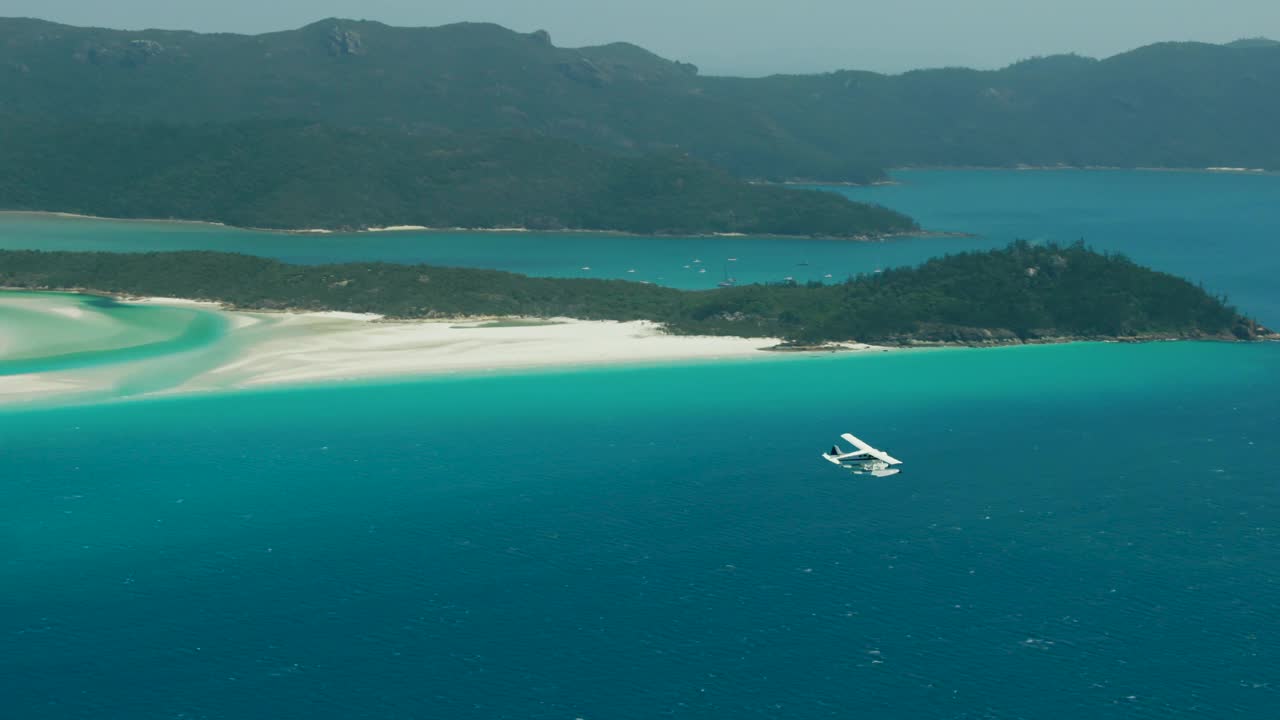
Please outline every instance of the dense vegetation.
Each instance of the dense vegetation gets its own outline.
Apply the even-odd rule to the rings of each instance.
[[[629,155],[680,148],[743,177],[879,178],[881,170],[850,157],[836,157],[818,144],[794,135],[751,105],[708,95],[693,66],[667,61],[637,47],[621,43],[579,50],[554,47],[546,33],[521,34],[490,24],[466,23],[436,28],[396,28],[373,22],[328,19],[294,31],[252,36],[147,30],[125,31],[73,27],[32,20],[0,18],[0,113],[55,119],[78,118],[167,123],[224,122],[269,118],[414,131],[424,129],[525,129]]]
[[[883,167],[910,165],[1080,165],[1280,168],[1280,135],[1271,128],[1280,113],[1280,44],[1258,39],[1223,45],[1165,42],[1099,61],[1072,56],[1038,58],[995,71],[940,69],[889,76],[859,71],[752,79],[701,77],[693,66],[666,60],[626,43],[579,49],[557,48],[545,33],[520,34],[489,24],[464,24],[433,28],[395,28],[373,22],[327,20],[293,31],[254,36],[78,28],[31,20],[0,20],[0,113],[47,119],[188,123],[273,118],[414,132],[426,129],[523,129],[631,155],[678,148],[743,177],[868,181],[881,176]]]
[[[912,72],[894,77],[862,72],[841,72],[812,76],[767,78],[759,81],[724,80],[725,92],[742,101],[759,98],[779,124],[805,136],[824,136],[828,150],[838,155],[855,154],[865,162],[886,167],[919,166],[1099,166],[1199,168],[1223,166],[1280,169],[1280,137],[1270,129],[1280,114],[1280,47],[1227,47],[1196,43],[1160,43],[1099,61],[1072,55],[1030,59],[995,72],[955,68]],[[830,132],[827,125],[838,117],[840,132]]]
[[[498,271],[368,263],[301,267],[244,255],[201,252],[131,254],[0,251],[0,286],[36,289],[84,289],[123,294],[171,296],[217,300],[243,308],[369,311],[407,318],[483,315],[567,316],[588,319],[655,319],[676,333],[779,337],[804,342],[857,340],[872,342],[996,342],[1068,337],[1213,337],[1249,339],[1265,333],[1225,303],[1182,279],[1143,268],[1120,256],[1099,254],[1082,246],[1037,246],[1021,242],[1003,250],[947,256],[914,268],[896,269],[834,285],[753,285],[709,291],[686,291],[622,281],[535,278]]]
[[[647,233],[713,233],[848,236],[906,231],[916,227],[909,218],[884,208],[855,203],[835,194],[750,184],[675,151],[636,157],[616,156],[570,142],[522,132],[452,133],[402,133],[384,129],[340,128],[287,121],[259,121],[214,125],[130,125],[78,122],[0,121],[0,208],[61,211],[115,217],[182,218],[266,228],[343,228],[409,224],[436,227],[506,227],[602,229]]]

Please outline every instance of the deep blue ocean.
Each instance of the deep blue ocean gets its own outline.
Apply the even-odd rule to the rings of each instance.
[[[0,413],[0,717],[9,718],[797,718],[1274,718],[1280,697],[1280,344],[1153,343],[944,350],[446,378],[185,397]],[[1001,244],[1007,235],[1070,239],[1088,224],[1097,243],[1173,271],[1185,266],[1262,318],[1280,320],[1280,289],[1273,281],[1280,222],[1274,203],[1241,216],[1246,177],[1131,173],[1123,187],[1090,190],[1081,173],[977,175],[1004,192],[967,220],[948,194],[974,194],[975,173],[912,173],[904,185],[853,191],[914,213],[932,227],[984,233],[960,242]],[[904,474],[884,481],[849,477],[817,458],[843,432],[851,430],[906,461]],[[1186,195],[1156,218],[1165,183],[1200,178],[1219,217],[1191,214]],[[1075,199],[1044,191],[1045,178],[1083,187]],[[904,253],[923,239],[883,244]]]

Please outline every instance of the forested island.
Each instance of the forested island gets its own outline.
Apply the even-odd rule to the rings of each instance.
[[[229,124],[170,125],[85,122],[34,122],[0,118],[0,209],[56,211],[116,218],[161,218],[212,221],[236,226],[277,229],[354,229],[400,225],[452,228],[516,227],[545,230],[607,230],[646,234],[695,234],[732,233],[787,236],[864,237],[919,230],[909,217],[882,207],[853,202],[838,194],[748,183],[675,149],[640,156],[620,155],[525,131],[458,132],[444,131],[397,132],[382,128],[343,128],[296,121],[253,121]]]
[[[0,251],[0,286],[36,290],[77,290],[129,296],[164,296],[219,301],[240,309],[279,310],[333,310],[374,313],[402,319],[508,316],[657,321],[673,333],[782,338],[800,344],[853,341],[887,344],[940,343],[1014,343],[1086,338],[1100,339],[1208,338],[1246,341],[1273,336],[1220,298],[1182,279],[1139,266],[1122,256],[1098,253],[1079,243],[1067,247],[1019,242],[1000,250],[949,255],[913,268],[894,269],[833,284],[750,285],[707,291],[687,291],[617,280],[535,278],[501,271],[371,263],[301,266],[246,255],[206,252],[125,254],[72,252]]]

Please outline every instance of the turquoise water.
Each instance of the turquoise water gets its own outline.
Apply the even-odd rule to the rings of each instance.
[[[1170,718],[1271,717],[1280,705],[1280,344],[1153,343],[945,350],[314,387],[0,413],[0,718],[550,718]],[[777,274],[795,247],[826,247],[873,262],[914,261],[936,248],[999,244],[1014,236],[1070,240],[1079,235],[1168,270],[1193,272],[1273,323],[1280,319],[1273,179],[1216,175],[904,172],[901,186],[851,190],[913,212],[931,226],[984,233],[984,239],[903,240],[871,245],[706,239],[720,255],[756,247]],[[0,242],[140,249],[218,246],[229,238],[329,260],[374,249],[405,260],[427,251],[427,236],[372,236],[372,246],[188,226],[41,221],[20,233],[12,216],[0,221]],[[850,478],[817,458],[842,431],[854,431],[907,461],[904,474],[884,482]],[[531,236],[443,235],[459,258],[479,265]],[[610,237],[617,259],[645,253],[654,266],[696,253],[676,241]],[[146,360],[162,364],[129,382],[162,382],[206,359],[189,349]],[[568,267],[561,240],[542,238],[561,264],[535,264],[551,275]]]
[[[1280,301],[1268,290],[1280,272],[1280,176],[1122,171],[900,171],[894,176],[902,185],[827,189],[908,212],[930,230],[974,233],[980,237],[903,238],[872,243],[786,238],[659,238],[571,233],[504,233],[412,232],[350,235],[289,235],[189,224],[121,222],[0,214],[0,247],[118,251],[208,249],[244,252],[304,263],[375,260],[495,268],[542,276],[625,278],[688,288],[713,288],[728,272],[742,282],[775,282],[791,276],[798,281],[840,279],[882,267],[914,264],[945,252],[1002,246],[1017,238],[1070,241],[1082,238],[1099,248],[1123,251],[1147,265],[1202,281],[1214,292],[1228,292],[1234,301],[1267,322],[1280,325]]]
[[[0,337],[33,341],[29,347],[14,347],[0,354],[0,376],[48,372],[135,362],[205,349],[225,336],[228,324],[224,315],[204,309],[119,303],[110,298],[71,294],[0,292]],[[47,311],[51,305],[76,313],[70,316]]]
[[[44,396],[24,394],[20,401],[33,406],[106,401],[172,389],[236,358],[242,342],[229,336],[230,320],[226,314],[202,308],[128,304],[104,297],[57,293],[33,293],[0,291],[0,380],[31,374],[62,384],[59,392]],[[0,401],[12,399],[0,395]]]
[[[0,415],[0,551],[0,668],[8,716],[25,718],[465,718],[842,717],[1132,718],[1267,717],[1280,703],[1280,556],[1278,345],[1152,344],[969,350],[421,382],[218,396]],[[910,463],[893,481],[854,480],[817,459],[838,431],[857,429]]]
[[[1274,288],[1280,273],[1280,175],[1106,170],[1076,171],[901,171],[893,175],[902,185],[834,189],[855,199],[880,203],[916,216],[926,227],[978,234],[1000,246],[1017,238],[1068,243],[1080,239],[1100,249],[1122,252],[1141,263],[1200,282],[1213,292],[1226,293],[1235,304],[1266,322],[1280,326],[1280,294]],[[903,254],[902,262],[914,261]]]

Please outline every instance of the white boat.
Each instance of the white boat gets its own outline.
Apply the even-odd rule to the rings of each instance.
[[[849,433],[844,433],[841,438],[852,445],[855,449],[846,453],[838,445],[833,445],[830,451],[821,455],[824,460],[859,475],[870,475],[876,477],[889,477],[902,472],[897,466],[903,462],[873,447]]]
[[[718,283],[718,286],[723,288],[728,287],[733,287],[737,283],[736,279],[728,274],[728,262],[736,262],[736,258],[728,258],[724,267],[724,279]]]

